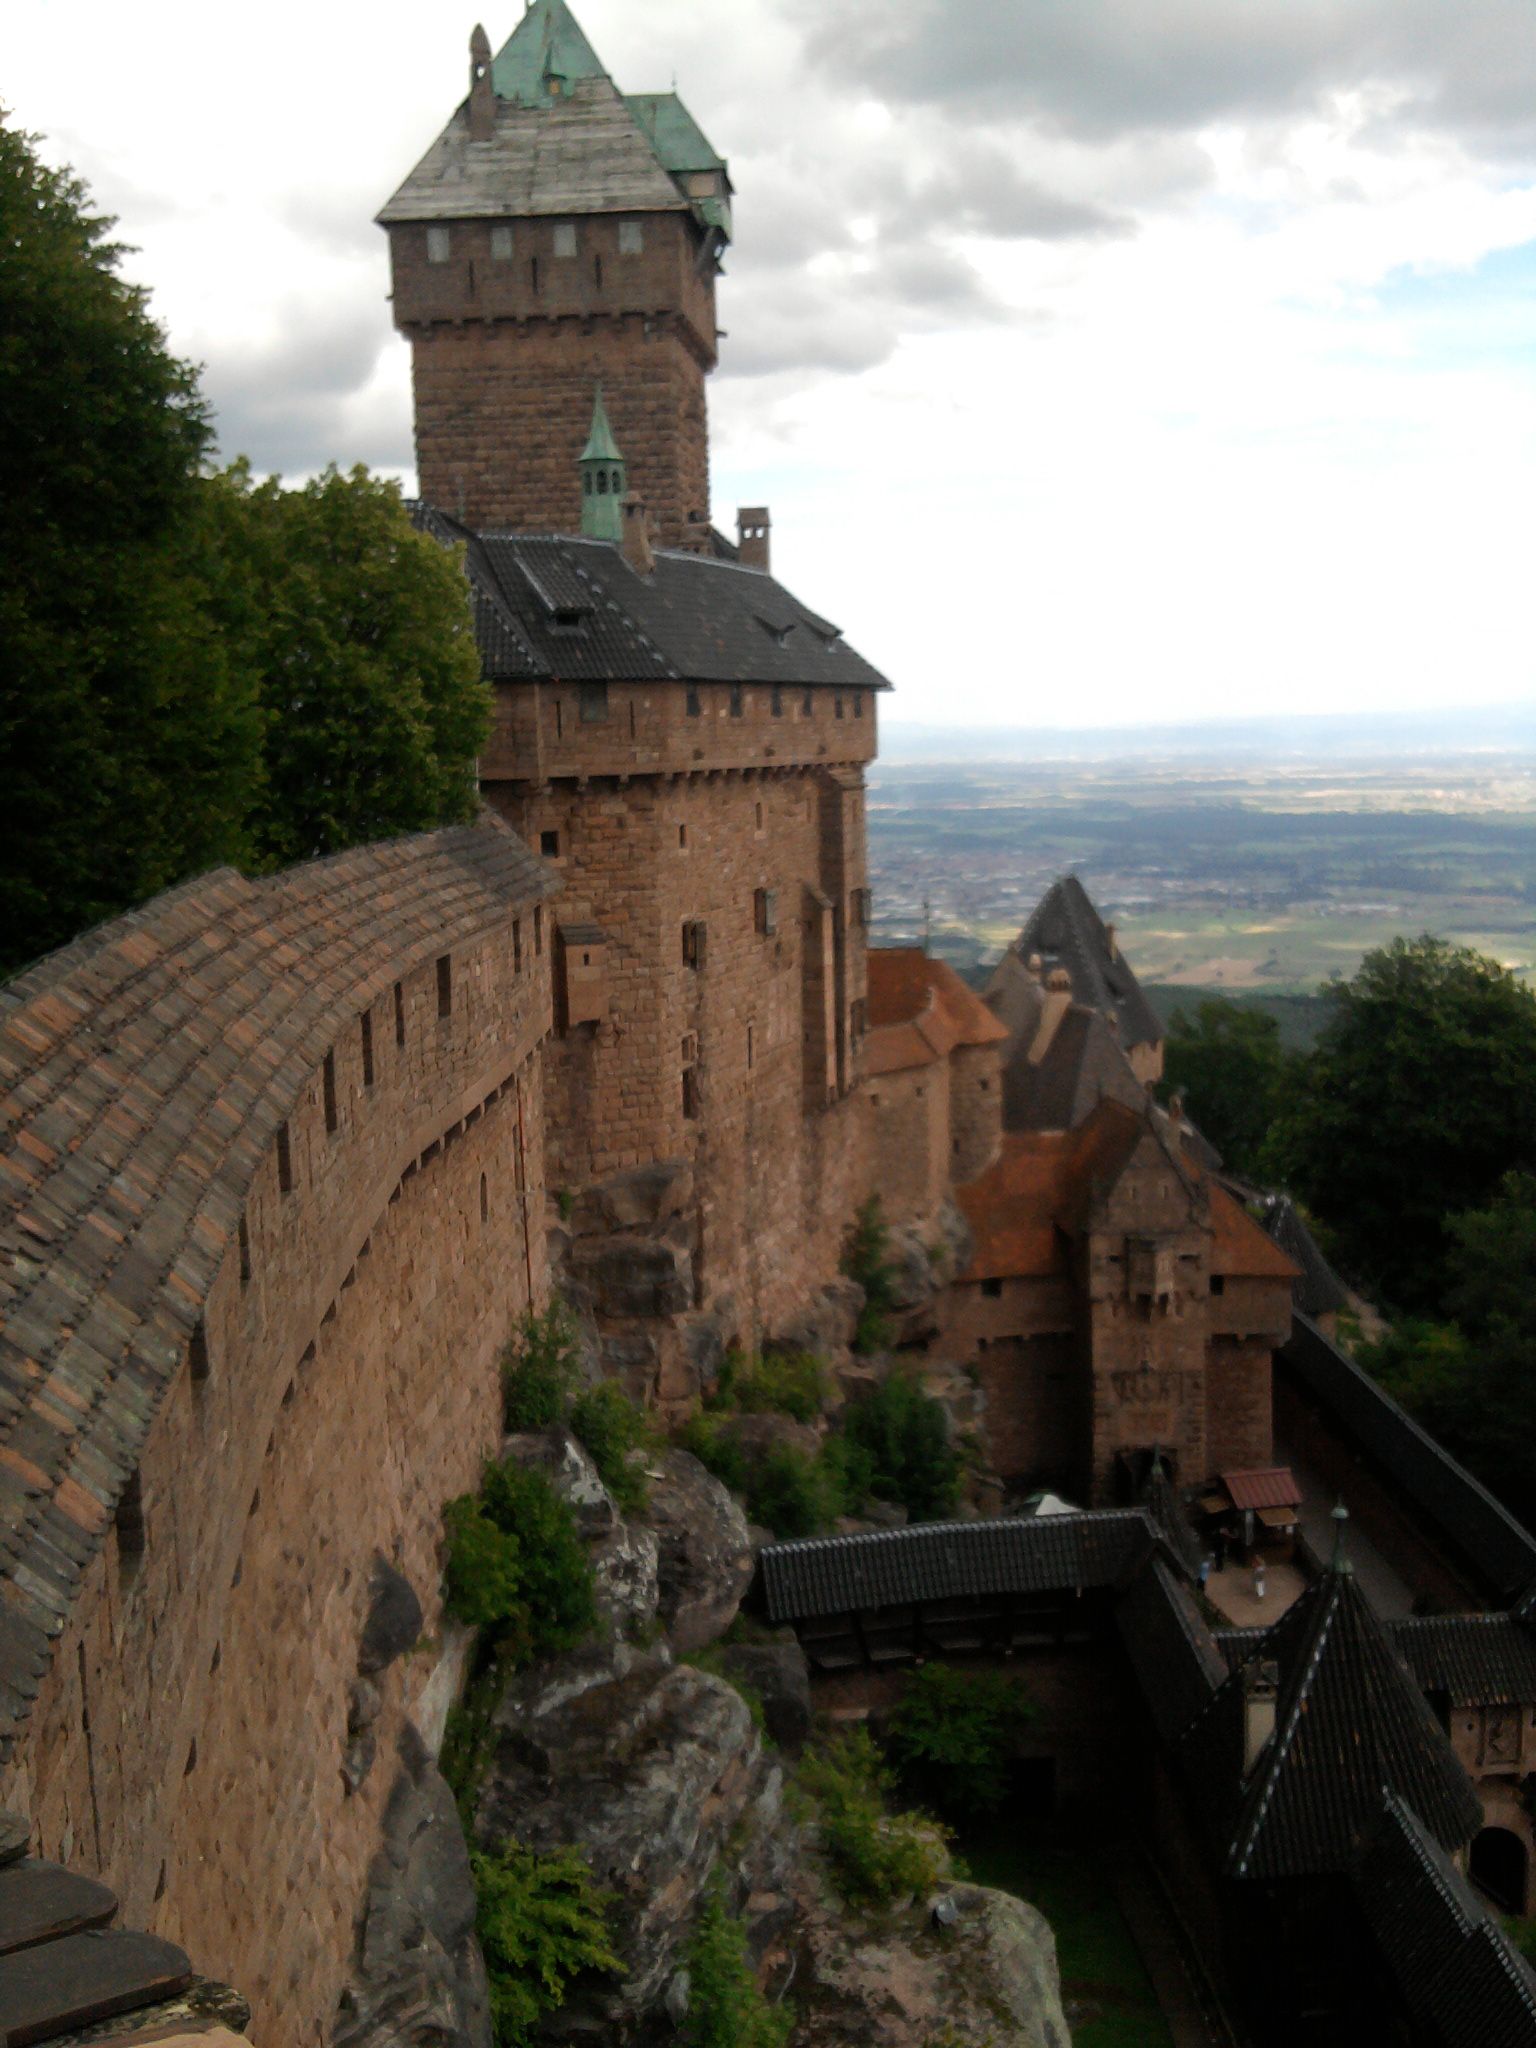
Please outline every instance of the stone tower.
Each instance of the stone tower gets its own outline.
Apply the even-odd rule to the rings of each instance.
[[[394,320],[411,341],[421,496],[478,529],[574,532],[582,530],[579,460],[592,418],[593,384],[600,380],[631,485],[644,498],[660,545],[706,546],[709,502],[705,377],[716,361],[715,277],[730,236],[730,182],[725,165],[676,94],[621,95],[562,0],[534,0],[494,61],[483,29],[471,38],[470,95],[378,217],[390,237]]]

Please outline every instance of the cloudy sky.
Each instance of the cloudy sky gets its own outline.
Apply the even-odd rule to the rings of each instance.
[[[772,503],[776,569],[894,677],[893,716],[934,723],[1061,724],[1488,703],[1536,695],[1532,500],[1536,493],[1536,9],[1531,0],[644,0],[575,0],[584,27],[623,89],[678,88],[733,167],[738,235],[722,288],[723,361],[712,386],[716,520],[744,501]],[[0,89],[11,116],[86,177],[138,252],[129,259],[178,350],[203,363],[225,450],[296,478],[332,460],[412,473],[407,359],[389,327],[384,240],[371,218],[463,96],[472,14],[414,0],[270,0],[255,10],[168,0],[7,0],[0,23]],[[498,47],[521,10],[511,1],[484,23]]]

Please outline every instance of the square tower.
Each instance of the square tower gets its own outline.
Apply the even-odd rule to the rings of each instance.
[[[535,0],[495,60],[481,28],[471,40],[470,92],[432,147],[377,217],[390,237],[394,320],[412,345],[417,456],[422,497],[479,529],[578,532],[581,506],[578,460],[589,430],[594,382],[601,382],[633,485],[646,499],[661,545],[705,547],[709,505],[705,377],[716,361],[715,279],[730,235],[730,183],[726,167],[675,93],[623,96],[605,71],[563,0]]]

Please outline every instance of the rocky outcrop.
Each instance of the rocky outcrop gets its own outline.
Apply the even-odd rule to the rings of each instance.
[[[339,2009],[332,2048],[489,2048],[492,2038],[484,1967],[474,1933],[476,1900],[468,1853],[453,1796],[416,1732],[408,1725],[401,1743],[400,1768],[386,1808],[382,1844],[370,1872],[353,1979]]]
[[[718,1638],[736,1615],[753,1575],[753,1554],[746,1520],[730,1493],[689,1453],[672,1448],[647,1467],[651,1475],[648,1521],[659,1545],[659,1595],[657,1615],[677,1653],[686,1654]]]
[[[962,1214],[952,1200],[946,1200],[932,1225],[903,1225],[890,1230],[885,1256],[890,1268],[892,1302],[890,1316],[893,1340],[899,1344],[919,1343],[934,1335],[937,1329],[935,1306],[938,1296],[968,1264],[972,1250],[971,1232]]]
[[[801,1938],[794,1992],[799,2018],[794,2037],[796,2048],[928,2048],[935,2040],[994,2045],[1001,2048],[1070,2048],[1071,2037],[1061,2003],[1054,1940],[1048,1924],[1033,1907],[1009,1894],[962,1883],[945,1887],[942,1925],[929,1900],[876,1924],[861,1924],[831,1907],[810,1879],[800,1887]]]
[[[704,1885],[717,1862],[724,1863],[733,1895],[747,1907],[749,1935],[762,1945],[788,1923],[796,1834],[783,1809],[782,1769],[763,1749],[744,1701],[727,1682],[687,1666],[659,1670],[649,1659],[612,1683],[587,1687],[531,1714],[526,1699],[507,1696],[497,1714],[495,1743],[476,1806],[475,1837],[489,1848],[511,1836],[544,1850],[574,1844],[615,1898],[610,1925],[625,1975],[578,1988],[550,2022],[555,2033],[566,2038],[622,2038],[660,2003],[682,1960]]]
[[[784,1631],[781,1641],[734,1643],[723,1647],[719,1653],[723,1674],[732,1682],[750,1688],[762,1704],[766,1732],[784,1754],[797,1757],[811,1733],[812,1715],[808,1665],[803,1651],[791,1631]]]
[[[833,1357],[846,1350],[852,1343],[865,1298],[863,1289],[855,1280],[840,1276],[823,1287],[803,1313],[774,1334],[770,1348],[782,1351],[805,1351],[824,1357]]]

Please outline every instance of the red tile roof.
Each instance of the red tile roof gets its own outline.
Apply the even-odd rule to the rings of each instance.
[[[955,1047],[1000,1044],[1008,1038],[1005,1026],[945,962],[927,956],[918,948],[871,948],[868,954],[868,1017],[870,1032],[866,1055],[868,1072],[878,1074],[931,1063],[947,1056]]]
[[[1283,1508],[1299,1505],[1302,1499],[1301,1491],[1290,1469],[1285,1467],[1273,1467],[1222,1472],[1219,1476],[1235,1507],[1241,1509]]]

